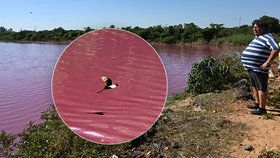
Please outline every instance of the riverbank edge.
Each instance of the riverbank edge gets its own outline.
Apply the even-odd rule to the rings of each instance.
[[[71,43],[73,41],[28,41],[14,40],[10,41],[6,40],[0,40],[0,42],[7,43],[15,43],[30,44],[52,44],[63,45],[67,45]]]
[[[229,123],[220,111],[218,106],[214,107],[209,104],[209,107],[200,107],[200,101],[205,102],[205,98],[216,98],[212,96],[219,96],[229,92],[223,91],[220,93],[213,93],[197,95],[197,96],[184,92],[175,94],[169,97],[161,116],[154,126],[146,133],[131,142],[119,145],[109,146],[102,146],[80,139],[68,129],[57,115],[57,113],[53,106],[49,109],[42,113],[41,119],[45,118],[44,122],[37,125],[30,123],[28,127],[18,134],[18,136],[25,136],[23,137],[28,140],[21,142],[17,145],[24,145],[20,149],[26,148],[25,144],[35,145],[34,141],[43,142],[50,142],[51,147],[52,141],[47,139],[52,138],[55,134],[64,138],[54,138],[59,139],[56,143],[60,144],[65,138],[65,134],[72,138],[79,139],[80,143],[89,145],[89,148],[99,151],[95,154],[108,157],[115,155],[122,157],[129,156],[127,157],[142,156],[149,154],[152,156],[167,156],[165,157],[173,156],[177,157],[181,155],[188,155],[187,152],[191,152],[191,155],[196,155],[197,151],[201,157],[209,155],[203,150],[209,150],[211,156],[217,156],[222,153],[225,157],[227,151],[232,143],[233,142],[237,141],[237,137],[245,131],[245,126],[241,124]],[[184,136],[191,142],[183,142],[183,140],[179,140],[179,130],[183,134],[187,134],[192,136]],[[40,138],[40,135],[45,135],[46,133],[52,126],[56,126],[50,131],[55,131],[55,133],[48,133],[53,136]],[[32,151],[28,151],[24,149],[23,153],[36,154],[35,150],[38,146],[29,146]],[[196,142],[200,151],[196,150],[192,151],[192,144]],[[202,145],[206,143],[208,147],[212,143],[217,146],[208,149]],[[203,129],[198,129],[199,126],[195,126],[197,123],[202,125]],[[162,147],[157,151],[157,146],[153,146],[154,143]],[[236,133],[230,133],[231,129],[236,129]],[[217,138],[217,137],[222,138],[222,145]],[[216,135],[217,129],[218,127],[220,134]],[[214,137],[205,138],[209,135],[214,135]],[[185,121],[187,118],[186,127],[184,127]],[[226,142],[229,143],[227,147],[224,143]],[[190,137],[195,137],[201,135],[195,139]],[[222,98],[229,95],[225,94]],[[14,153],[17,156],[24,156],[22,155],[18,155]],[[31,156],[39,156],[37,155],[28,155]],[[229,98],[227,102],[233,98]],[[227,109],[225,113],[229,113]],[[188,114],[188,118],[184,116]],[[220,135],[225,135],[224,138]],[[229,134],[234,136],[232,138]],[[183,149],[187,151],[182,152]],[[106,151],[106,153],[101,152],[102,151]],[[25,141],[31,141],[28,143]],[[99,150],[101,146],[102,150]]]
[[[227,115],[237,114],[240,112],[227,105],[240,101],[235,99],[235,90],[232,88],[218,92],[195,95],[190,93],[183,92],[174,94],[168,98],[164,108],[159,119],[153,127],[144,134],[131,142],[119,145],[107,146],[95,144],[82,139],[77,136],[65,126],[58,116],[54,106],[51,105],[48,110],[42,112],[41,119],[46,120],[38,125],[30,123],[26,129],[17,136],[24,136],[26,140],[17,145],[23,145],[20,150],[20,155],[14,152],[6,157],[37,156],[40,147],[37,146],[39,142],[43,143],[41,147],[44,148],[48,146],[51,147],[59,145],[60,149],[66,138],[70,140],[71,144],[68,144],[67,150],[82,150],[78,152],[75,151],[76,154],[83,153],[87,156],[102,157],[110,157],[114,155],[120,157],[155,157],[159,156],[166,157],[194,156],[211,157],[225,157],[229,156],[231,147],[240,143],[247,135],[250,129],[244,124],[237,122],[233,122],[227,119]],[[260,155],[270,154],[279,155],[280,149],[273,151],[263,151]],[[54,153],[58,154],[63,151],[53,149]],[[10,141],[14,135],[5,134],[11,139],[5,139]],[[0,146],[4,141],[0,139]],[[22,154],[32,154],[30,155],[21,155]],[[46,154],[52,154],[47,152]]]
[[[154,45],[170,45],[187,46],[205,46],[222,47],[244,47],[248,45],[237,44],[227,43],[217,43],[205,42],[201,42],[183,43],[171,43],[155,42],[151,42],[147,41],[149,44]],[[75,40],[71,41],[31,41],[13,40],[0,40],[0,42],[11,43],[18,43],[29,44],[33,43],[38,44],[53,44],[64,45],[68,45]]]

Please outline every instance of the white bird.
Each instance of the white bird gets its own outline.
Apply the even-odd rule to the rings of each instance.
[[[117,84],[113,84],[111,79],[105,76],[101,76],[101,80],[103,81],[105,85],[103,89],[97,92],[98,93],[99,93],[106,89],[113,89],[117,87],[119,85]]]

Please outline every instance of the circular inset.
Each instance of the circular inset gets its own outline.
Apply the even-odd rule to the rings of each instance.
[[[81,137],[94,142],[104,144],[117,144],[126,142],[136,138],[144,133],[155,123],[161,112],[165,103],[167,95],[167,79],[165,70],[162,62],[159,56],[156,52],[148,43],[138,36],[127,31],[115,29],[104,29],[86,33],[75,40],[64,50],[56,64],[52,80],[52,91],[54,103],[59,115],[67,126],[74,132]]]

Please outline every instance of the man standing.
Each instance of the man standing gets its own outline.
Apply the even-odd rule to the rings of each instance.
[[[268,33],[268,25],[260,20],[255,20],[253,23],[253,30],[255,37],[253,40],[243,52],[241,57],[241,61],[245,69],[248,70],[253,88],[253,95],[255,99],[255,104],[246,106],[251,109],[255,109],[251,113],[255,115],[261,115],[266,113],[267,99],[268,95],[267,91],[268,81],[268,73],[271,62],[276,58],[279,52],[279,47],[271,33]]]

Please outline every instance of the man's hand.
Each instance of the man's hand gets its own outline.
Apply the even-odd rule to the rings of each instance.
[[[270,62],[271,62],[278,56],[279,50],[272,50],[269,57],[267,61],[262,65],[261,66],[260,68],[263,69],[271,67],[270,66]]]
[[[260,68],[263,69],[271,67],[270,66],[270,64],[267,60],[263,65],[262,64]]]

